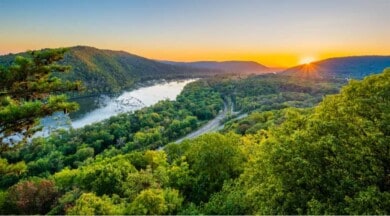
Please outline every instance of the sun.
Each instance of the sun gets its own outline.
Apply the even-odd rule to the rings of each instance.
[[[304,64],[307,65],[313,62],[314,60],[315,62],[315,58],[310,56],[306,56],[308,57],[304,57],[300,60],[300,64]]]

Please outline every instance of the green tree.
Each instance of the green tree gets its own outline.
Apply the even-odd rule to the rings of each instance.
[[[362,81],[352,81],[342,89],[340,94],[329,96],[315,108],[312,114],[302,114],[293,110],[287,112],[286,121],[279,127],[268,131],[259,142],[259,149],[253,159],[249,163],[240,179],[246,191],[245,197],[252,209],[248,214],[388,214],[390,210],[389,206],[390,170],[388,165],[390,152],[389,144],[390,100],[390,69],[381,74],[369,76]]]
[[[110,195],[115,193],[119,195],[123,193],[122,189],[122,185],[125,183],[127,178],[130,173],[136,172],[136,170],[127,158],[121,155],[113,158],[103,160],[81,168],[81,172],[79,174],[76,179],[76,184],[82,188],[87,190],[94,191],[98,195],[104,195],[102,194]]]
[[[127,210],[126,214],[149,215],[174,214],[181,206],[183,200],[180,196],[177,190],[171,189],[148,189],[141,192],[130,205]]]
[[[68,209],[66,213],[69,215],[114,215],[123,214],[122,211],[121,206],[113,204],[113,203],[109,197],[105,195],[102,197],[97,196],[93,193],[85,193],[80,196],[80,197],[76,202],[74,206]]]
[[[231,181],[225,181],[222,190],[212,195],[207,203],[203,206],[202,213],[209,215],[245,215],[248,209],[247,203],[245,199],[245,195],[247,191],[243,190],[242,186],[235,183],[238,181],[229,180]]]
[[[189,199],[195,202],[206,201],[212,193],[219,191],[222,187],[224,181],[230,179],[238,177],[242,170],[242,166],[245,160],[242,152],[240,149],[240,141],[239,136],[231,133],[226,135],[223,135],[216,133],[207,134],[193,140],[191,145],[185,155],[191,170],[195,174],[191,192],[186,194]]]
[[[25,172],[27,168],[25,162],[23,161],[19,162],[15,164],[9,164],[6,159],[4,159],[0,158],[0,173],[2,176],[5,175],[16,175],[18,176]]]
[[[9,198],[9,194],[8,191],[1,191],[0,189],[0,214],[4,215],[13,214],[17,213],[18,211],[18,210],[14,203],[10,202]]]
[[[56,95],[59,93],[74,90],[80,90],[81,86],[80,82],[64,82],[53,76],[54,72],[59,73],[69,71],[69,66],[62,66],[56,63],[63,58],[66,49],[55,49],[51,50],[46,50],[28,52],[29,56],[25,57],[20,56],[16,57],[12,65],[8,67],[0,67],[0,142],[3,151],[6,146],[3,142],[3,138],[16,132],[20,133],[26,137],[34,132],[33,128],[36,126],[40,117],[48,116],[57,111],[71,112],[78,108],[77,103],[67,102],[65,95]]]

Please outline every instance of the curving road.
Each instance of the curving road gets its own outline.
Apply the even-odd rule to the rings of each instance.
[[[238,113],[233,111],[234,108],[232,103],[229,103],[225,101],[224,104],[224,109],[219,112],[219,113],[214,119],[210,120],[207,124],[179,139],[174,142],[174,143],[178,144],[187,139],[190,139],[195,138],[203,134],[216,131],[223,129],[223,124],[221,124],[221,120],[222,120],[226,117],[229,112],[234,115]],[[247,116],[246,112],[245,114],[238,115],[235,119],[239,119]],[[158,150],[163,150],[165,146],[161,146],[163,147],[158,148]]]
[[[198,129],[175,141],[175,143],[180,143],[184,140],[187,139],[191,139],[199,136],[205,133],[216,131],[220,129],[221,125],[221,120],[225,118],[228,112],[229,112],[227,103],[225,101],[224,104],[224,109],[221,111],[219,113],[215,118],[211,120],[205,125]],[[231,109],[233,108],[231,104]]]

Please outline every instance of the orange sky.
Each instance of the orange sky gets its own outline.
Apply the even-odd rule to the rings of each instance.
[[[270,67],[289,67],[301,64],[303,59],[310,58],[316,60],[320,60],[335,57],[366,55],[390,55],[390,47],[385,46],[381,47],[369,46],[366,47],[357,45],[349,47],[345,46],[346,50],[328,49],[326,47],[314,49],[310,52],[310,47],[299,52],[283,52],[283,47],[280,51],[271,48],[254,50],[248,49],[234,49],[230,47],[207,47],[207,45],[189,46],[171,45],[157,44],[153,45],[130,43],[126,42],[120,43],[108,43],[103,40],[95,43],[86,43],[89,41],[81,41],[77,43],[52,40],[47,40],[35,44],[36,40],[21,42],[15,39],[15,41],[2,46],[2,54],[22,52],[28,50],[47,48],[53,48],[80,45],[86,45],[104,49],[121,50],[148,58],[160,60],[182,61],[186,62],[191,61],[200,61],[204,60],[223,61],[232,60],[255,61]],[[306,46],[312,46],[310,44]]]
[[[390,55],[390,47],[377,48],[369,47],[366,48],[359,46],[352,48],[348,48],[345,50],[321,50],[297,52],[286,53],[281,50],[277,52],[271,49],[267,52],[266,50],[236,50],[219,48],[218,50],[207,50],[207,48],[201,49],[194,48],[192,49],[171,49],[162,48],[157,50],[156,47],[150,49],[140,48],[133,46],[131,48],[118,46],[119,49],[134,53],[151,58],[161,60],[184,61],[196,61],[209,60],[222,61],[233,60],[254,61],[272,67],[289,67],[301,64],[303,59],[311,58],[316,61],[334,57],[369,55]]]
[[[104,49],[121,50],[149,58],[162,60],[183,61],[218,60],[243,60],[256,61],[269,67],[288,67],[298,65],[304,58],[323,59],[333,57],[363,55],[390,55],[390,30],[389,26],[390,14],[390,0],[328,0],[324,1],[300,0],[205,0],[188,1],[176,0],[152,1],[145,0],[87,1],[72,0],[62,1],[40,0],[39,5],[34,1],[23,1],[23,5],[18,0],[0,0],[0,54],[22,52],[31,49],[66,47],[80,45],[86,45]]]

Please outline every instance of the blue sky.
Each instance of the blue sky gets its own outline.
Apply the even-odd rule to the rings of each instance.
[[[0,0],[0,54],[50,47],[58,47],[80,45],[88,45],[106,49],[123,50],[151,58],[187,61],[196,60],[225,60],[229,59],[252,60],[275,65],[286,66],[304,57],[311,56],[318,58],[333,56],[369,54],[390,54],[390,0],[329,0],[325,1],[313,0],[184,0],[50,0]]]

